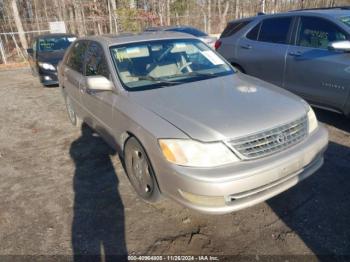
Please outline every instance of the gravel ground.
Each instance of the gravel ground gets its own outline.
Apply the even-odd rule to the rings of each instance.
[[[43,88],[28,70],[0,72],[0,255],[63,255],[69,258],[73,255],[91,254],[100,256],[118,254],[141,255],[228,255],[251,256],[255,259],[272,255],[308,255],[297,257],[318,260],[327,255],[350,255],[350,121],[344,117],[330,112],[316,111],[320,120],[326,124],[330,134],[330,144],[326,154],[325,164],[316,174],[290,190],[266,202],[238,212],[221,216],[209,216],[196,213],[166,199],[157,204],[146,204],[134,194],[118,158],[99,137],[86,127],[81,130],[70,125],[60,93],[59,88]]]

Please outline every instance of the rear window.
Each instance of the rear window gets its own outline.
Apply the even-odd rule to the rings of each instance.
[[[277,18],[264,20],[261,27],[258,40],[264,42],[277,43],[281,44],[285,44],[289,41],[287,39],[290,26],[292,20],[293,19],[289,17],[287,18]]]
[[[288,35],[292,19],[291,17],[281,17],[277,18],[268,19],[264,20],[250,31],[247,36],[248,39],[264,42],[274,43],[281,44],[288,44]]]
[[[255,42],[258,38],[259,33],[260,31],[261,23],[260,23],[254,27],[247,35],[247,38],[251,40],[255,40]]]
[[[239,31],[247,25],[251,21],[244,21],[242,22],[238,22],[228,23],[226,27],[222,33],[220,37],[221,38],[223,38],[228,37],[233,35]]]

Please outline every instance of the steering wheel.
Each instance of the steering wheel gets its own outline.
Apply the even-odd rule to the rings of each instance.
[[[191,69],[189,66],[193,63],[191,62],[187,62],[179,68],[179,71],[182,72],[183,70],[183,69],[187,68],[188,71],[192,70]]]

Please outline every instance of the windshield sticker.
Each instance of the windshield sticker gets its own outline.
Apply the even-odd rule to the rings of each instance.
[[[118,61],[122,61],[126,59],[131,59],[135,58],[148,57],[149,55],[149,51],[147,47],[148,46],[137,46],[139,47],[121,48],[118,49],[114,52],[116,52],[115,56]]]
[[[44,40],[42,41],[40,41],[39,44],[41,48],[47,49],[51,49],[54,45],[54,43],[52,42],[48,42]]]
[[[171,48],[171,53],[187,52],[188,50],[188,45],[185,43],[175,43],[172,49]]]
[[[205,51],[201,51],[201,52],[212,64],[217,65],[221,65],[225,64],[223,60],[219,57],[212,51],[211,50],[207,50]]]
[[[123,60],[128,58],[126,53],[125,49],[118,49],[114,51],[115,58],[120,62],[123,62]]]
[[[152,51],[159,51],[164,47],[161,45],[152,45],[151,48]]]
[[[177,48],[185,48],[186,46],[186,44],[184,43],[175,43],[174,47]]]
[[[127,54],[135,54],[140,53],[140,48],[136,47],[132,47],[134,48],[127,48],[126,51]]]

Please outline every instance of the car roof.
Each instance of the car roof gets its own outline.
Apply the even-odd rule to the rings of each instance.
[[[120,44],[128,43],[132,43],[139,42],[155,40],[178,39],[198,39],[188,34],[176,32],[159,31],[150,32],[146,32],[134,34],[132,33],[126,33],[115,35],[112,34],[108,35],[95,36],[91,36],[80,38],[80,40],[87,40],[96,41],[102,44],[109,46]]]
[[[350,16],[350,7],[340,7],[338,8],[334,7],[336,8],[322,8],[294,10],[273,14],[261,14],[253,17],[249,17],[230,21],[229,23],[240,22],[258,19],[261,18],[269,18],[281,16],[299,15],[312,14],[312,15],[325,16],[335,18],[346,16]]]
[[[331,8],[329,9],[312,9],[298,10],[287,12],[289,13],[296,14],[306,14],[304,13],[311,14],[309,13],[314,14],[329,16],[334,17],[339,17],[348,15],[349,17],[350,13],[350,9],[344,9],[338,8],[340,9],[335,8]]]

